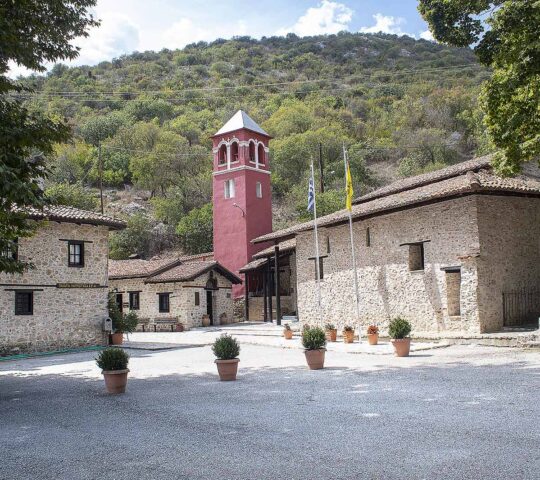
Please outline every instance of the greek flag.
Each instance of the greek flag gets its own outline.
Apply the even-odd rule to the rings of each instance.
[[[313,212],[315,203],[315,198],[314,181],[313,176],[310,176],[309,182],[308,193],[308,204],[307,209],[309,212]]]

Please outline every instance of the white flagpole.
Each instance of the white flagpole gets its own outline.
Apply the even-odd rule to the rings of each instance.
[[[354,243],[353,229],[352,214],[351,210],[348,210],[349,220],[349,228],[351,248],[351,257],[353,266],[354,278],[354,283],[356,302],[356,321],[358,330],[359,340],[361,339],[360,324],[359,294],[358,281],[356,259]],[[345,174],[345,184],[347,190],[347,178],[348,156],[346,150],[344,142],[343,145],[344,166]]]
[[[313,207],[314,219],[315,247],[316,245],[316,264],[317,286],[317,290],[319,310],[319,316],[322,320],[321,307],[321,300],[320,277],[320,259],[319,248],[318,235],[317,218],[316,201],[316,197],[314,177],[314,173],[313,158],[311,161],[311,177],[313,184],[313,197],[314,203]]]

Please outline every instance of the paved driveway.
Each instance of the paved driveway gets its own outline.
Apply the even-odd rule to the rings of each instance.
[[[460,346],[417,352],[410,358],[400,359],[389,356],[329,352],[325,371],[307,371],[301,350],[251,345],[242,346],[239,381],[228,383],[218,382],[210,347],[186,345],[182,348],[164,351],[132,351],[131,371],[127,394],[113,397],[104,393],[103,381],[90,352],[0,363],[0,479],[312,479],[539,479],[540,353],[530,351]]]

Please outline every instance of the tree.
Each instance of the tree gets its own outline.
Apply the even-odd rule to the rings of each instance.
[[[526,1],[508,0],[420,0],[419,11],[428,23],[435,39],[446,44],[462,47],[474,45],[474,50],[480,62],[493,69],[492,77],[484,84],[481,103],[485,116],[484,121],[493,144],[501,151],[495,158],[495,166],[501,174],[514,174],[518,172],[522,163],[539,158],[540,152],[540,43],[537,38],[540,27],[540,2],[531,0]]]
[[[72,206],[78,208],[91,211],[96,209],[97,205],[97,201],[95,196],[81,185],[79,184],[72,184],[60,183],[58,184],[53,184],[46,188],[45,193],[46,197],[51,203],[55,204]]]
[[[208,203],[202,207],[194,209],[187,215],[181,219],[177,226],[176,231],[180,238],[180,243],[186,253],[193,254],[210,252],[213,247],[213,223],[212,204]]]
[[[32,235],[35,226],[25,219],[24,207],[40,208],[46,203],[39,179],[48,175],[44,157],[52,153],[54,143],[68,140],[69,128],[59,121],[31,112],[15,97],[5,94],[21,92],[24,88],[7,77],[10,61],[36,71],[45,71],[44,63],[62,59],[73,59],[78,55],[78,49],[69,43],[77,36],[87,36],[87,29],[98,24],[89,12],[89,8],[95,6],[96,0],[58,0],[52,1],[37,0],[30,2],[1,2],[0,7],[0,139],[0,252],[6,252],[12,249],[18,238]],[[0,255],[0,272],[21,272],[30,265],[19,260],[13,255]]]

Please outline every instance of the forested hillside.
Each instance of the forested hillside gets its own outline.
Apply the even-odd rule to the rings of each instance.
[[[477,104],[478,88],[488,73],[477,64],[471,51],[444,47],[427,41],[381,34],[374,35],[343,33],[338,35],[300,38],[294,35],[259,39],[241,38],[189,45],[182,50],[136,53],[94,66],[69,68],[58,64],[47,76],[22,79],[36,91],[25,95],[31,108],[48,111],[53,116],[65,117],[74,129],[73,142],[57,146],[55,158],[49,158],[52,170],[47,186],[50,199],[87,208],[99,208],[95,190],[99,182],[98,150],[102,153],[106,211],[130,217],[130,228],[112,239],[112,256],[119,259],[136,252],[147,256],[178,245],[190,253],[211,249],[211,135],[239,109],[244,109],[275,138],[271,143],[272,180],[275,209],[274,229],[304,219],[307,177],[310,158],[317,160],[322,150],[325,193],[319,196],[319,210],[324,214],[343,207],[343,180],[342,147],[344,142],[349,150],[356,195],[399,176],[406,176],[441,167],[489,150]]]

